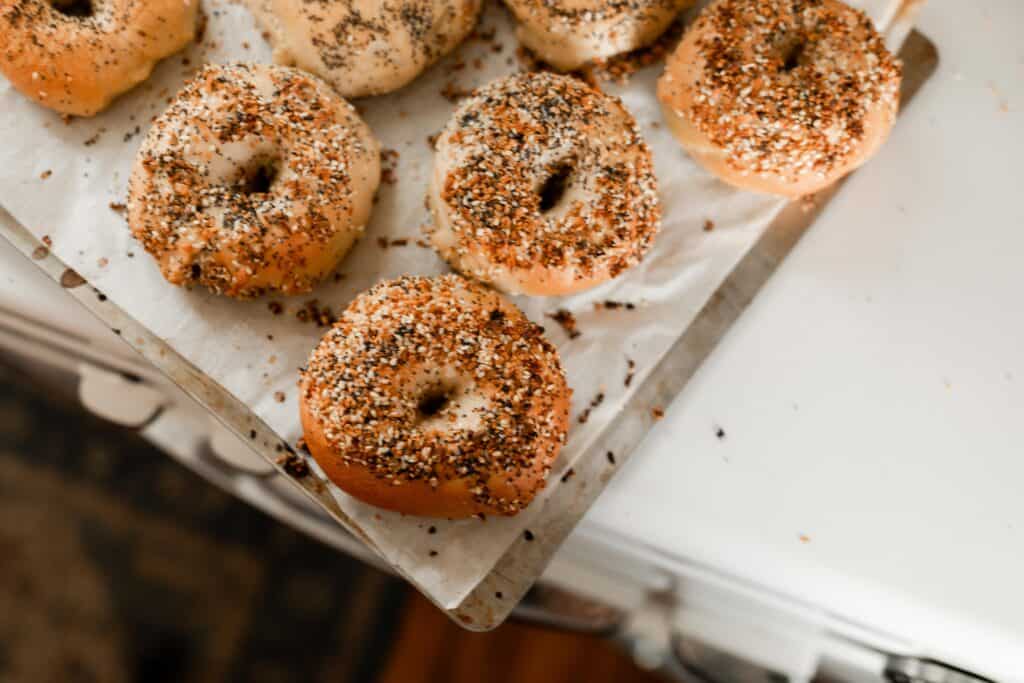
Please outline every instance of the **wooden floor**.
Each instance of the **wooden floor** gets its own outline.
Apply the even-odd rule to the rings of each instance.
[[[409,598],[387,662],[377,683],[601,683],[608,682],[665,683],[665,679],[636,669],[628,656],[613,644],[595,637],[575,635],[513,623],[508,623],[490,633],[475,633],[462,630],[418,594]]]

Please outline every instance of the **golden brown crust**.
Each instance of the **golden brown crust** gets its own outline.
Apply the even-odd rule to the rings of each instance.
[[[822,189],[866,161],[885,140],[897,113],[901,69],[866,15],[836,0],[716,0],[701,13],[669,60],[657,89],[667,121],[678,139],[697,160],[723,180],[743,188],[795,197]]]
[[[542,60],[562,71],[576,70],[590,62],[607,58],[644,47],[655,41],[672,23],[682,10],[693,5],[696,0],[586,0],[505,0],[519,23],[517,35],[521,42]]]
[[[91,14],[77,17],[70,9],[78,3],[60,3],[43,0],[0,0],[0,70],[20,92],[40,104],[63,114],[92,116],[106,108],[116,96],[129,90],[147,78],[158,61],[180,50],[193,40],[196,32],[198,0],[91,0]]]
[[[322,77],[344,97],[353,98],[386,93],[400,88],[463,41],[475,24],[481,8],[481,0],[339,0],[329,2],[314,0],[245,0],[262,26],[267,30],[274,47],[274,58],[277,63],[301,68]]]
[[[554,295],[578,292],[613,278],[641,260],[659,230],[660,206],[650,153],[631,116],[619,101],[572,77],[542,72],[502,78],[481,88],[457,110],[438,140],[428,201],[434,217],[430,241],[454,268],[512,294]]]
[[[498,294],[453,274],[435,278],[405,277],[381,283],[358,297],[315,349],[300,381],[300,411],[306,444],[329,478],[342,489],[367,503],[410,514],[456,518],[480,514],[515,515],[533,499],[563,444],[568,427],[570,393],[555,349],[542,337],[542,330]]]
[[[207,67],[177,95],[168,110],[156,120],[137,156],[129,186],[128,219],[134,235],[157,260],[166,279],[176,285],[198,284],[231,297],[253,297],[268,291],[294,294],[306,292],[334,268],[361,232],[369,216],[380,175],[379,145],[353,108],[318,79],[285,67],[240,64]]]

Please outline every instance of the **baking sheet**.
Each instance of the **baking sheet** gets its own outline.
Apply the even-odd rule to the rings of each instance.
[[[390,169],[365,237],[339,267],[340,281],[325,284],[309,297],[238,302],[166,285],[152,260],[133,242],[121,215],[110,207],[124,202],[131,163],[144,131],[185,79],[204,62],[269,61],[269,50],[248,11],[238,5],[206,0],[209,22],[203,43],[164,62],[148,82],[98,118],[64,123],[57,115],[33,105],[0,80],[0,203],[60,258],[161,339],[249,407],[290,444],[301,435],[297,413],[297,371],[324,330],[295,316],[310,298],[338,314],[355,294],[382,278],[403,274],[435,274],[448,270],[432,250],[415,245],[427,215],[422,203],[432,158],[426,138],[441,129],[455,105],[442,94],[463,91],[519,68],[507,13],[493,4],[486,7],[480,31],[497,30],[492,41],[471,41],[402,92],[357,103],[385,148],[399,152],[384,163]],[[645,262],[610,284],[568,299],[517,298],[515,302],[546,329],[562,354],[574,395],[574,416],[569,441],[542,496],[517,518],[451,522],[407,517],[366,506],[333,489],[341,509],[385,558],[443,607],[455,608],[491,570],[510,544],[528,529],[536,536],[545,533],[544,499],[559,493],[560,479],[591,446],[653,365],[677,338],[785,203],[728,188],[695,167],[662,126],[653,88],[660,66],[637,73],[626,87],[606,85],[633,113],[653,150],[665,215],[662,232]],[[858,1],[882,27],[889,24],[899,3],[888,0]],[[580,334],[573,339],[547,316],[560,308],[574,313]],[[594,307],[605,300],[632,304],[633,308]],[[275,315],[271,302],[283,304],[285,312]]]

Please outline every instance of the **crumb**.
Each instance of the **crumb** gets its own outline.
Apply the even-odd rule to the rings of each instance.
[[[82,276],[72,269],[68,268],[61,274],[60,282],[61,286],[66,289],[73,289],[86,284],[86,280]]]
[[[31,256],[33,260],[41,260],[45,258],[49,255],[49,250],[46,246],[40,245],[33,251]]]
[[[436,534],[437,530],[435,526],[430,526],[428,529],[428,533],[431,534]]]
[[[126,204],[118,202],[110,202],[108,205],[111,210],[117,213],[123,213],[126,209]]]
[[[575,474],[574,468],[569,468],[561,478],[562,483],[568,482]]]
[[[52,248],[53,244],[52,238],[48,235],[44,235],[41,239],[41,240],[45,246],[46,245],[48,248]]]
[[[494,594],[496,599],[503,599],[503,593],[499,591]]]
[[[429,552],[429,556],[431,557],[435,557],[439,554],[437,550],[430,550]]]
[[[803,543],[808,543],[812,540],[811,539],[808,535],[804,534],[800,534],[799,536],[799,540]]]
[[[320,306],[317,299],[313,299],[306,302],[296,313],[296,317],[301,323],[313,322],[319,327],[329,327],[334,321],[334,316],[332,310],[327,306]]]
[[[572,313],[566,309],[559,309],[553,313],[546,314],[546,316],[552,319],[561,326],[568,335],[570,339],[574,339],[580,336],[576,320]]]
[[[272,314],[276,315],[280,315],[284,309],[283,305],[280,302],[272,301],[268,303],[268,308]]]
[[[600,405],[604,401],[605,395],[603,392],[599,392],[591,401],[587,408],[582,411],[578,417],[578,422],[582,424],[586,423],[589,419],[591,412]]]
[[[100,257],[97,262],[97,266],[100,268],[105,268],[108,264],[109,266],[109,260],[105,257]]]
[[[46,180],[51,177],[53,173],[52,170],[47,170],[43,171],[39,176],[41,180]]]
[[[664,416],[664,410],[659,407],[654,407],[651,412],[653,419],[657,421],[662,419]]]
[[[397,177],[396,168],[400,154],[397,150],[385,148],[381,150],[381,163],[382,167],[381,174],[381,181],[386,184],[391,185],[397,183]]]
[[[458,87],[454,81],[449,81],[442,89],[440,93],[443,97],[453,103],[456,103],[472,94],[472,90],[469,90]]]
[[[726,431],[720,426],[716,428],[715,434],[719,440],[724,440],[726,436]]]
[[[627,358],[627,373],[624,379],[624,386],[629,387],[634,379],[635,373],[636,363],[631,359]]]
[[[437,141],[440,136],[440,132],[438,132],[427,136],[426,139],[428,145],[432,151],[435,147]]]
[[[300,437],[296,444],[297,450],[311,456],[311,453],[305,440],[305,439]]]
[[[608,461],[611,465],[615,465],[616,463],[616,459],[614,454],[611,450],[606,453],[606,457]]]
[[[288,454],[277,460],[277,464],[281,466],[287,474],[296,479],[301,479],[309,475],[310,471],[309,467],[306,461],[300,457],[294,454]]]
[[[703,232],[710,232],[714,230],[715,226],[715,222],[709,219],[705,219],[703,223]]]
[[[387,249],[389,246],[389,242],[386,238],[382,237],[377,237],[377,243],[378,247],[382,249]]]
[[[524,537],[526,541],[533,541],[535,537],[533,533],[528,529],[524,531]]]
[[[593,303],[596,310],[604,309],[609,310],[616,310],[620,309],[631,310],[636,310],[636,304],[629,302],[624,302],[612,300],[606,300]]]
[[[274,392],[274,400],[279,403],[284,403],[286,398],[285,393],[281,391]]]

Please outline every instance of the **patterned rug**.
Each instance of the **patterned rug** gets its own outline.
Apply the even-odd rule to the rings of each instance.
[[[400,582],[310,540],[214,488],[136,436],[91,417],[72,404],[58,400],[0,362],[0,681],[14,683],[88,683],[226,681],[269,683],[300,681],[361,682],[373,680],[384,664],[407,592]]]

